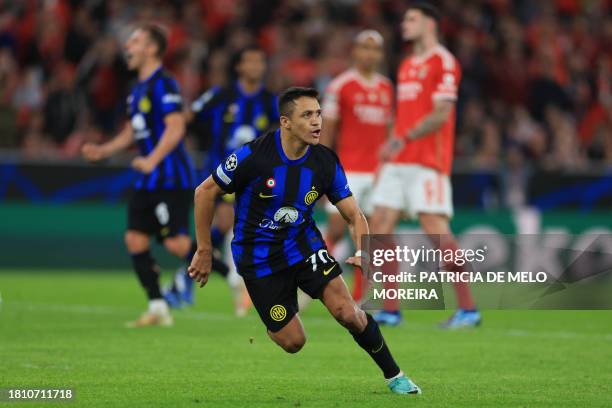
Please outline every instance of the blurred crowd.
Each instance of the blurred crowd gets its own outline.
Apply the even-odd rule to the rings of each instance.
[[[268,86],[275,91],[290,85],[312,85],[323,91],[330,80],[349,66],[352,37],[363,28],[377,28],[385,37],[387,57],[381,71],[394,79],[396,68],[410,46],[401,41],[399,27],[407,1],[401,0],[17,0],[0,0],[0,148],[18,148],[29,158],[76,158],[83,141],[100,141],[112,136],[125,120],[125,97],[133,77],[124,64],[121,45],[135,22],[154,21],[168,29],[169,45],[164,64],[178,78],[185,101],[190,102],[210,86],[224,84],[231,80],[230,58],[237,50],[255,42],[269,54]],[[467,165],[482,168],[541,166],[551,170],[573,171],[612,163],[612,0],[443,0],[434,3],[443,11],[441,30],[444,43],[459,58],[463,71],[459,103],[456,157]]]

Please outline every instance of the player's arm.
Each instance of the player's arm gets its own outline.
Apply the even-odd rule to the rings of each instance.
[[[132,167],[141,172],[147,174],[151,173],[156,166],[171,152],[175,149],[182,139],[185,133],[185,122],[182,113],[178,112],[168,113],[164,118],[165,129],[159,141],[151,153],[145,157],[136,157],[132,163]]]
[[[127,149],[133,142],[133,129],[129,121],[125,126],[122,131],[109,141],[103,144],[98,145],[93,143],[87,143],[82,146],[82,154],[87,160],[94,161],[98,161],[109,157],[120,151]]]
[[[369,234],[369,229],[365,215],[358,206],[356,200],[352,195],[337,202],[335,205],[338,210],[349,226],[349,230],[357,252],[358,254],[361,250],[362,236]],[[347,263],[358,266],[361,266],[361,260],[360,256],[354,256],[347,259]]]
[[[413,128],[409,130],[407,135],[403,135],[409,140],[415,140],[435,132],[442,128],[444,124],[448,121],[453,110],[455,102],[452,100],[442,99],[434,100],[434,104],[432,112],[426,116]]]
[[[197,187],[195,191],[194,208],[195,230],[197,245],[197,250],[188,269],[189,276],[199,283],[202,288],[207,282],[212,266],[211,224],[213,220],[216,197],[225,193],[210,175],[208,178]]]

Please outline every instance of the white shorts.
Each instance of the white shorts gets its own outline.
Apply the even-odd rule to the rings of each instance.
[[[442,214],[450,218],[453,214],[452,195],[452,190],[449,176],[430,168],[414,164],[405,164],[387,163],[382,167],[372,194],[372,205],[391,208],[403,211],[409,218],[416,218],[419,213]]]
[[[373,208],[371,204],[371,194],[374,186],[375,176],[373,173],[356,172],[346,172],[347,181],[352,194],[361,210],[366,214],[370,214]],[[328,213],[333,213],[337,211],[336,207],[328,201],[326,205],[326,209]]]

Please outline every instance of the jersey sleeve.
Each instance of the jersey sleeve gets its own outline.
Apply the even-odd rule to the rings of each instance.
[[[336,157],[335,168],[332,180],[330,185],[326,192],[326,194],[330,202],[335,205],[338,201],[353,195],[349,187],[345,173],[343,167]]]
[[[171,113],[182,111],[182,97],[181,97],[178,85],[175,79],[166,77],[159,80],[156,84],[155,95],[157,106],[161,106],[161,112],[164,117]]]
[[[439,63],[434,65],[434,69],[432,73],[434,77],[434,84],[432,98],[434,101],[441,100],[457,101],[458,87],[460,79],[460,71],[458,63],[454,59],[444,58],[439,61]]]
[[[211,117],[213,110],[212,108],[214,105],[216,98],[220,91],[220,87],[213,87],[208,90],[201,95],[195,100],[191,103],[191,110],[194,114],[197,119],[201,120],[205,120]]]
[[[227,193],[233,193],[241,189],[249,175],[248,166],[248,162],[251,155],[251,147],[247,143],[239,148],[223,160],[212,174],[214,181]]]

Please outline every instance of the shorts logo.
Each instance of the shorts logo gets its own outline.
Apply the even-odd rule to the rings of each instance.
[[[311,191],[310,191],[305,195],[304,200],[307,205],[310,205],[315,202],[319,195],[320,194],[316,191],[314,186],[313,186]]]
[[[274,305],[270,310],[270,315],[273,320],[279,322],[285,319],[287,313],[285,307],[282,305]]]
[[[226,159],[225,164],[225,169],[228,171],[233,171],[237,168],[238,160],[236,155],[234,154],[232,154]]]

